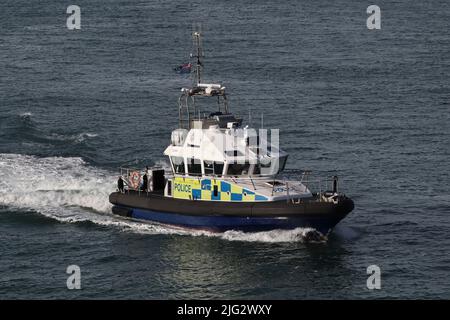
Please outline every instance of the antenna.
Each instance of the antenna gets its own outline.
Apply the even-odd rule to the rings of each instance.
[[[199,23],[196,27],[194,24],[193,29],[194,29],[192,34],[193,38],[193,41],[194,53],[191,53],[191,58],[196,58],[195,74],[194,83],[196,85],[200,83],[201,83],[201,77],[203,65],[201,60],[203,57],[203,53],[201,37],[201,26]]]
[[[262,130],[264,126],[264,122],[263,113],[261,113],[261,128]]]

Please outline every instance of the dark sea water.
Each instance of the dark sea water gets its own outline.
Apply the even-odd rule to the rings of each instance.
[[[0,15],[0,298],[110,298],[117,299],[140,298],[239,298],[313,299],[382,298],[450,298],[450,115],[450,3],[446,1],[262,1],[172,1],[78,0],[73,2],[81,7],[81,30],[71,31],[66,28],[66,9],[70,2],[2,0]],[[119,164],[137,159],[137,165],[166,164],[162,152],[169,143],[171,130],[177,126],[177,100],[181,87],[191,84],[188,77],[175,74],[171,68],[189,60],[192,23],[201,22],[204,35],[206,81],[223,81],[229,92],[231,110],[247,119],[252,109],[254,125],[259,125],[260,114],[264,114],[264,127],[279,128],[282,148],[290,153],[287,168],[310,169],[318,176],[340,175],[341,190],[355,200],[355,210],[337,226],[326,242],[312,243],[304,240],[304,229],[246,234],[236,232],[217,234],[184,231],[112,217],[107,195],[114,190]],[[381,7],[382,30],[366,29],[366,7],[372,3]],[[66,289],[66,267],[75,264],[81,267],[81,290]],[[381,268],[381,290],[368,290],[366,268],[373,263]]]

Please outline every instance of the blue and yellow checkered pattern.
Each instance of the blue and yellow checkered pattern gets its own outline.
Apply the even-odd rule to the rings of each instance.
[[[174,191],[173,193],[175,198],[179,198],[197,200],[207,200],[224,201],[243,202],[268,201],[267,197],[259,195],[252,191],[239,186],[239,185],[216,179],[196,179],[176,177],[174,180]]]

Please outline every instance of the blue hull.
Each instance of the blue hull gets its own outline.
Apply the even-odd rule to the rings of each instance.
[[[217,216],[189,215],[163,212],[140,209],[121,206],[113,206],[114,213],[136,219],[150,221],[187,228],[207,230],[217,232],[223,232],[229,230],[238,230],[246,232],[264,231],[276,229],[294,229],[299,227],[306,228],[313,228],[325,235],[341,220],[330,217],[310,217],[312,216],[283,218],[284,217],[255,217],[233,216]]]

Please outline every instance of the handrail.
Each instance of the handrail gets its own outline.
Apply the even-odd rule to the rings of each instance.
[[[251,182],[253,186],[254,190],[256,190],[256,187],[254,182],[252,178],[251,177],[250,175],[249,177]]]
[[[198,177],[208,179],[206,178],[217,179],[232,180],[233,182],[242,181],[248,181],[252,182],[257,181],[263,181],[274,182],[278,181],[282,182],[287,181],[297,181],[304,184],[305,183],[327,182],[333,180],[333,176],[323,178],[311,179],[300,179],[288,178],[280,176],[236,176],[232,175],[228,176],[218,175],[212,175],[190,174],[182,174],[178,173],[174,174],[168,170],[169,176],[174,177],[189,178],[193,178],[198,179]]]
[[[287,201],[295,199],[291,197],[290,190],[291,189],[298,192],[299,183],[312,193],[311,189],[318,189],[318,194],[321,198],[324,191],[328,191],[328,182],[333,180],[333,189],[337,183],[337,177],[333,176],[324,178],[310,179],[309,175],[311,171],[290,170],[286,170],[277,175],[269,176],[233,176],[211,175],[199,175],[185,174],[175,174],[171,171],[165,169],[161,166],[153,166],[148,168],[149,170],[162,169],[165,171],[167,178],[179,177],[185,179],[187,178],[199,180],[208,178],[215,179],[221,179],[235,183],[248,181],[252,185],[254,190],[256,190],[256,186],[255,182],[264,182],[272,187],[271,194],[272,196],[280,191],[275,192],[276,183],[278,182],[284,187],[283,190],[287,197]],[[140,193],[142,191],[139,186],[135,188],[130,185],[128,179],[131,171],[135,171],[142,172],[142,169],[121,166],[120,168],[122,177],[124,181],[128,191],[133,190]],[[296,177],[287,177],[283,176],[283,173],[290,173],[289,172],[301,174],[301,178],[296,180]]]

